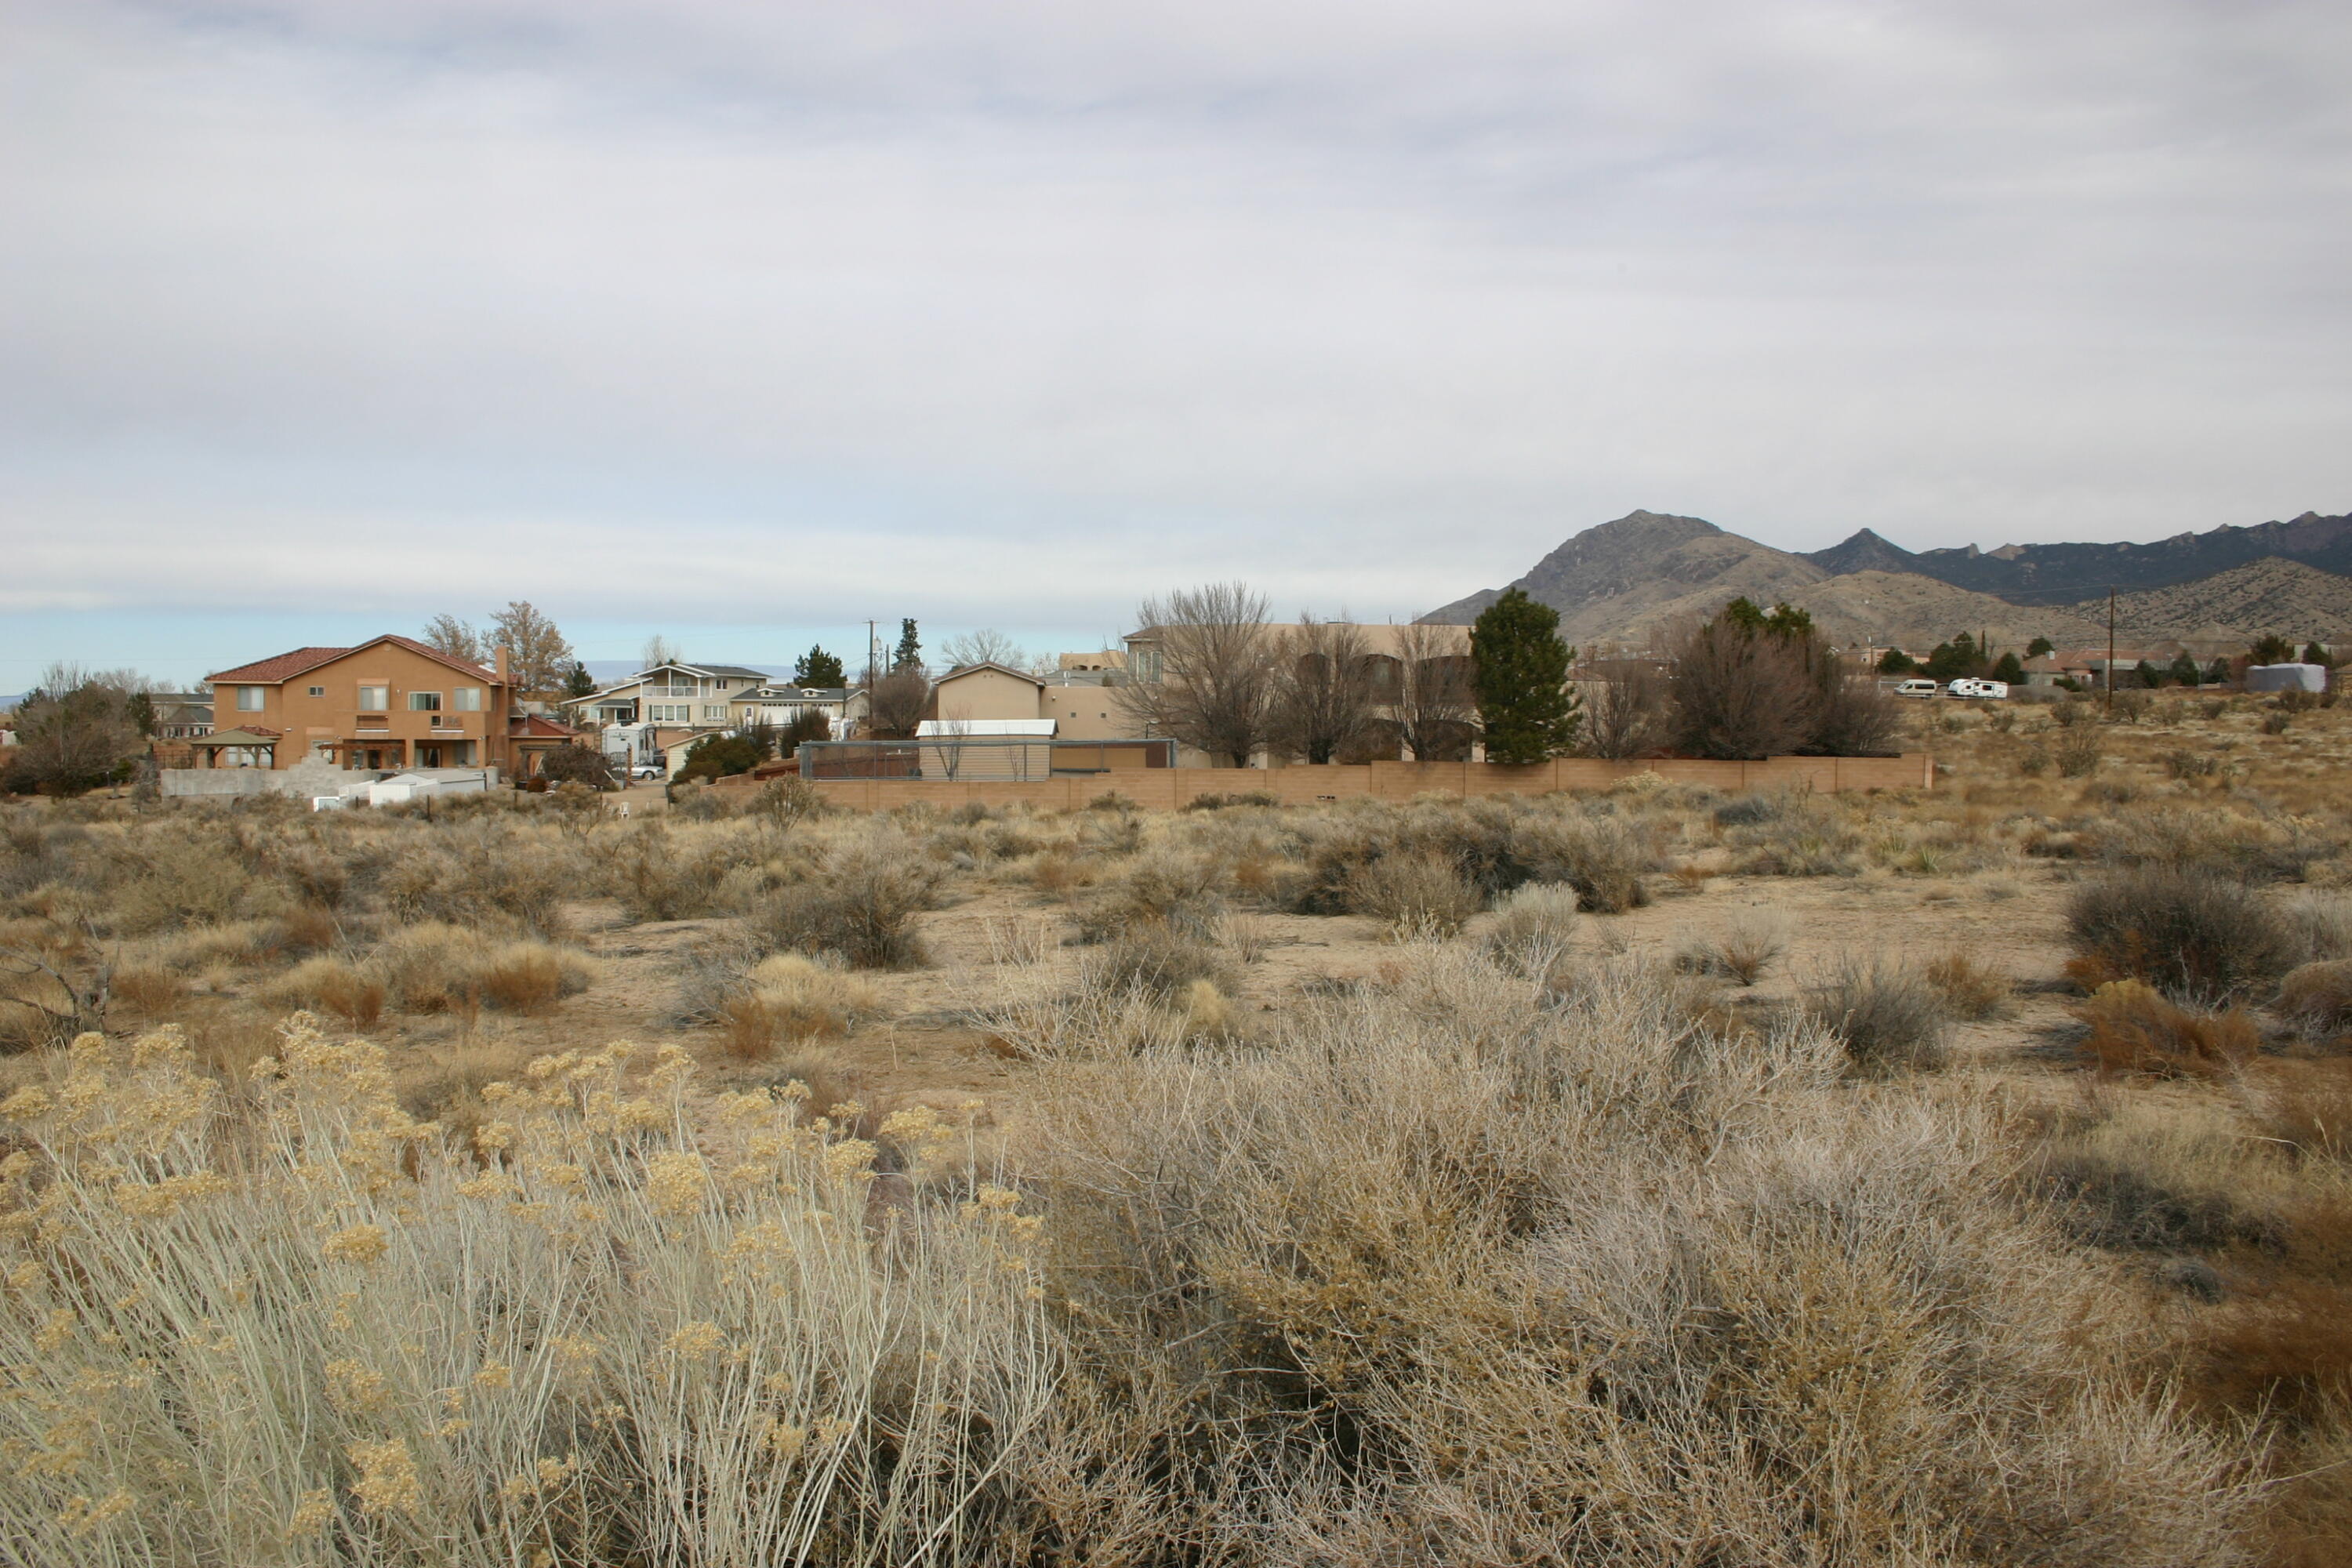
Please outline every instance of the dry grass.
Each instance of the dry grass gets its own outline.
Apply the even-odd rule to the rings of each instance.
[[[1685,935],[1676,953],[1676,964],[1688,972],[1720,976],[1744,986],[1754,986],[1768,969],[1786,953],[1790,937],[1790,921],[1775,911],[1754,910],[1741,911],[1713,932]]]
[[[2124,978],[2100,985],[2087,1002],[2071,1010],[2089,1029],[2079,1048],[2085,1058],[2105,1071],[2210,1077],[2233,1072],[2251,1061],[2260,1047],[2260,1035],[2252,1018],[2242,1011],[2209,1012],[2178,1005],[2150,985]]]
[[[796,953],[782,953],[762,960],[748,973],[742,988],[726,998],[717,1009],[717,1021],[728,1054],[740,1060],[762,1059],[782,1047],[840,1037],[883,1012],[879,993],[869,981]]]
[[[1387,856],[1349,868],[1340,895],[1348,911],[1378,920],[1394,937],[1455,935],[1482,909],[1483,898],[1450,862],[1433,854]]]
[[[1949,953],[1929,961],[1923,968],[1924,977],[1938,996],[1948,1013],[1955,1018],[1978,1021],[2003,1016],[2011,1009],[2012,987],[2010,978],[1965,953]]]

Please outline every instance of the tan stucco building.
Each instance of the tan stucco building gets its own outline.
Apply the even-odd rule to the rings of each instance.
[[[519,777],[529,773],[530,753],[570,741],[568,729],[518,712],[502,648],[495,668],[476,665],[405,637],[384,635],[354,647],[305,647],[213,674],[214,733],[191,742],[201,765],[288,769],[315,754],[347,768],[381,769],[497,767]]]

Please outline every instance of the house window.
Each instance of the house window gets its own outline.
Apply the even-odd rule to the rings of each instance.
[[[382,685],[363,685],[358,688],[358,708],[362,712],[381,713],[387,710],[389,687]]]
[[[478,687],[459,687],[453,691],[451,707],[455,711],[478,712],[482,710],[483,689]]]
[[[408,710],[415,712],[438,712],[442,708],[441,694],[437,692],[423,691],[413,691],[408,694]]]
[[[723,704],[706,704],[703,709],[703,716],[706,722],[724,722],[728,716],[728,707]]]
[[[692,708],[690,704],[649,704],[649,721],[656,723],[687,723],[691,721]]]
[[[314,685],[307,688],[307,695],[311,698],[322,698],[325,694],[325,687]]]
[[[257,686],[248,686],[236,689],[236,710],[242,711],[262,711],[265,705],[265,689]]]

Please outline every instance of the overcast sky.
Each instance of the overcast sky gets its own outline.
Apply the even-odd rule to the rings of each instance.
[[[173,675],[530,597],[592,658],[627,658],[656,628],[705,658],[775,657],[911,614],[936,637],[977,624],[1071,647],[1122,628],[1138,595],[1180,583],[1243,575],[1290,609],[1401,618],[1517,574],[1567,534],[1638,507],[1696,514],[1782,547],[1816,548],[1866,525],[1906,545],[2143,537],[2352,506],[2350,5],[2116,2],[1871,4],[1083,0],[694,4],[691,0],[247,0],[236,5],[0,2],[0,691],[57,656]]]

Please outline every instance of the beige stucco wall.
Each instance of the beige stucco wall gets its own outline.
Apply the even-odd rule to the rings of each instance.
[[[1047,716],[1041,711],[1038,683],[1005,671],[982,668],[961,672],[941,679],[936,686],[937,716],[941,721],[1033,720]]]
[[[1137,733],[1137,726],[1122,712],[1113,689],[1094,685],[1048,686],[1043,689],[1038,716],[1056,721],[1056,738],[1064,740],[1101,740],[1129,738]]]

